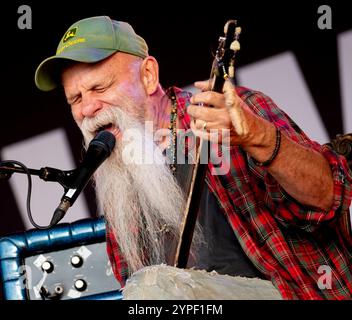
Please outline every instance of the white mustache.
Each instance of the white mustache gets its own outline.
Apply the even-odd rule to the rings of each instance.
[[[83,134],[95,135],[98,129],[99,129],[110,124],[112,124],[117,125],[118,123],[119,128],[123,127],[121,119],[121,117],[119,117],[118,113],[114,112],[113,112],[112,108],[119,108],[117,107],[111,107],[101,111],[93,118],[87,118],[89,117],[84,118],[80,126],[81,131],[82,130]]]

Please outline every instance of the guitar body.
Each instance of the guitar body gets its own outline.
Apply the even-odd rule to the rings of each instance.
[[[181,269],[164,265],[154,265],[142,269],[133,274],[129,279],[123,289],[123,299],[128,300],[283,300],[279,292],[270,281],[256,278],[234,277],[226,275],[221,275],[215,272],[207,272],[203,270],[185,269]]]

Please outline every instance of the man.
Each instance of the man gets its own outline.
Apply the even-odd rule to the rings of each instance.
[[[209,270],[216,270],[225,274],[270,279],[285,299],[351,299],[352,289],[352,257],[351,240],[342,227],[342,217],[346,217],[351,199],[351,178],[344,158],[310,140],[286,114],[276,106],[272,100],[263,94],[244,88],[233,89],[229,82],[225,83],[224,94],[207,91],[207,83],[199,82],[194,85],[203,91],[193,96],[174,87],[164,90],[159,83],[157,60],[148,54],[147,44],[127,23],[104,17],[93,17],[76,22],[71,26],[60,41],[56,55],[43,61],[37,69],[35,77],[36,84],[41,90],[48,91],[62,84],[75,121],[81,129],[87,144],[101,130],[111,131],[118,140],[113,155],[99,168],[95,177],[97,196],[106,216],[108,229],[107,239],[108,251],[117,279],[123,284],[128,275],[147,265],[169,262],[172,246],[177,239],[181,213],[185,200],[183,189],[188,176],[184,179],[176,174],[180,167],[175,161],[176,129],[191,129],[196,135],[209,138],[209,130],[227,130],[229,156],[229,170],[222,174],[214,174],[214,164],[209,162],[205,188],[202,193],[200,213],[200,227],[195,230],[195,266]],[[165,163],[165,157],[162,151],[166,145],[171,156],[170,168]],[[329,268],[331,277],[322,282],[322,268]],[[236,116],[231,118],[228,110],[234,111]]]

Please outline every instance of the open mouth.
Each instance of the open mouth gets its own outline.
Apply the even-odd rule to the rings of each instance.
[[[102,131],[108,131],[115,135],[116,136],[120,133],[120,129],[116,126],[111,123],[108,124],[100,127],[95,131],[95,134],[97,134]]]

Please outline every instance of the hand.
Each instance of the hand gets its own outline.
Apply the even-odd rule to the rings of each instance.
[[[229,80],[225,82],[223,94],[215,92],[208,91],[209,85],[209,81],[195,82],[195,87],[203,91],[196,94],[191,98],[191,104],[187,109],[188,114],[192,117],[191,128],[195,135],[213,142],[222,143],[229,143],[232,145],[238,145],[245,144],[249,137],[249,132],[248,117],[255,116],[237,94],[233,86]]]

